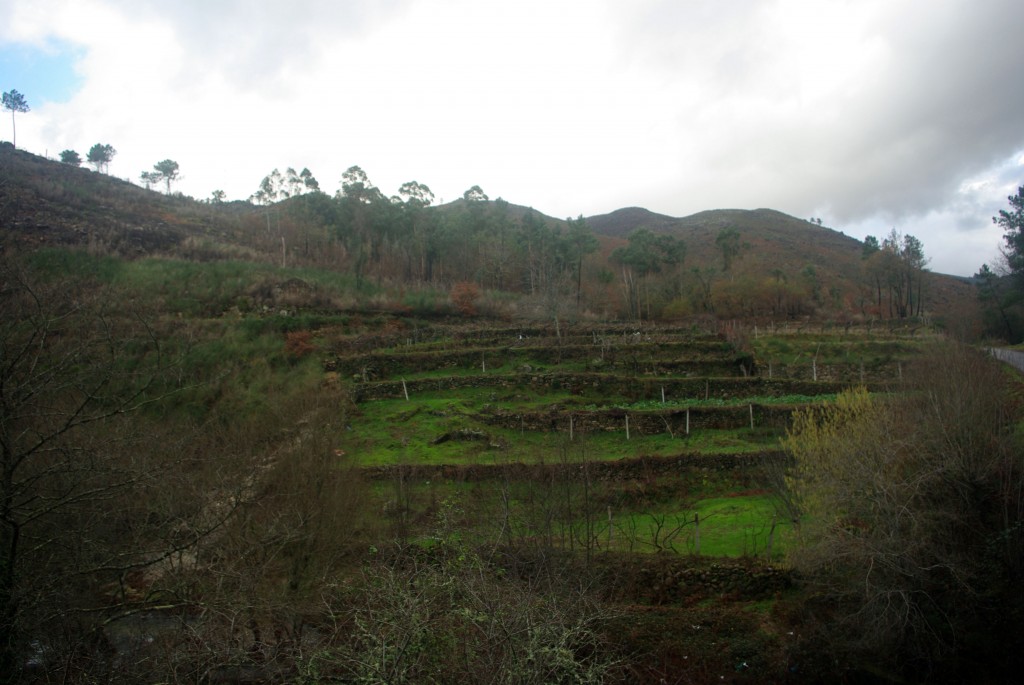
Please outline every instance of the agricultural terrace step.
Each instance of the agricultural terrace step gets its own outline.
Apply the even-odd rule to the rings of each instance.
[[[448,354],[471,353],[478,355],[512,350],[530,352],[538,351],[544,356],[578,355],[585,351],[599,358],[617,354],[634,354],[656,352],[675,357],[683,356],[713,359],[729,359],[744,355],[727,342],[699,342],[683,339],[635,339],[631,336],[624,339],[599,338],[595,341],[587,337],[576,339],[572,342],[550,338],[511,338],[499,340],[493,345],[487,345],[475,340],[458,342],[446,340],[428,345],[400,345],[391,349],[383,349],[379,346],[368,352],[354,352],[346,340],[338,340],[332,346],[332,353],[340,359],[385,355]]]
[[[706,331],[701,331],[691,327],[629,323],[619,324],[597,324],[593,325],[577,324],[557,327],[553,325],[533,326],[509,326],[498,328],[459,328],[454,330],[468,337],[474,334],[503,336],[522,335],[553,337],[575,335],[621,336],[641,334],[646,335],[670,335],[682,337],[697,341],[723,341],[722,336]]]
[[[618,325],[576,325],[559,327],[551,326],[513,326],[498,328],[482,328],[460,327],[449,329],[448,334],[458,340],[482,340],[491,339],[508,340],[520,337],[554,339],[585,338],[593,340],[594,338],[621,339],[638,336],[657,338],[669,338],[701,343],[724,343],[724,337],[713,333],[697,331],[692,328],[682,328],[674,326],[658,326],[630,324]]]
[[[740,602],[771,598],[793,585],[793,571],[774,567],[758,561],[742,561],[671,555],[637,555],[601,554],[594,557],[592,564],[598,568],[602,579],[595,586],[602,587],[605,601],[622,602],[652,606],[690,605],[696,600],[713,597],[727,597]]]
[[[415,346],[420,349],[438,347],[472,345],[476,347],[507,345],[512,341],[529,341],[532,346],[552,341],[568,344],[597,343],[601,338],[607,342],[633,340],[640,334],[645,340],[689,342],[712,347],[727,344],[721,336],[705,333],[696,333],[692,330],[667,327],[605,326],[581,326],[563,327],[560,333],[553,327],[476,328],[468,326],[414,326],[387,333],[372,333],[339,337],[336,344],[351,353],[366,352],[387,348],[397,348]]]
[[[733,407],[705,407],[686,409],[647,410],[639,411],[621,409],[556,411],[513,411],[494,408],[486,409],[474,415],[476,419],[486,424],[512,430],[521,430],[568,433],[571,427],[576,434],[591,432],[625,432],[627,424],[635,435],[648,435],[668,433],[678,436],[686,435],[687,423],[691,430],[729,430],[753,426],[757,428],[788,428],[791,424],[793,410],[815,404],[789,405],[764,405],[751,403]]]
[[[788,364],[770,364],[760,361],[755,367],[755,372],[760,378],[814,381],[836,383],[848,386],[855,385],[866,385],[878,389],[885,385],[898,384],[902,379],[902,364],[898,361],[886,360],[867,363],[820,363],[814,364],[807,362]]]
[[[518,347],[562,347],[593,346],[598,349],[624,345],[657,344],[672,344],[685,346],[695,354],[711,354],[734,349],[729,343],[718,340],[694,341],[691,336],[649,335],[639,336],[567,336],[556,337],[517,335],[519,336],[471,337],[455,336],[420,342],[411,337],[383,344],[368,346],[362,340],[353,344],[347,339],[339,339],[333,347],[343,354],[386,349],[393,352],[423,352],[439,350],[484,349]]]
[[[753,366],[751,355],[727,350],[699,353],[692,350],[688,344],[670,343],[665,345],[651,344],[633,344],[621,346],[580,345],[576,346],[483,348],[446,352],[385,352],[351,356],[341,356],[325,361],[324,370],[362,378],[366,380],[392,377],[400,373],[417,373],[449,368],[482,369],[489,364],[493,368],[511,364],[557,364],[580,362],[596,368],[622,368],[637,373],[662,373],[677,372],[687,374],[716,375],[741,375]]]
[[[681,453],[671,456],[647,456],[611,461],[598,461],[543,464],[516,462],[500,464],[444,465],[394,465],[363,467],[359,472],[373,480],[389,480],[400,479],[406,482],[425,482],[443,480],[462,482],[475,482],[496,479],[533,480],[549,478],[551,473],[563,470],[582,473],[585,468],[591,479],[609,481],[624,481],[678,474],[696,469],[715,471],[739,470],[786,463],[786,454],[778,449],[754,453],[734,454]]]
[[[770,321],[759,324],[742,326],[743,330],[752,337],[762,337],[783,336],[794,339],[819,340],[857,338],[896,338],[927,339],[941,335],[930,326],[925,325],[918,321],[910,321],[895,319],[873,320],[858,323],[834,321]]]
[[[558,391],[566,389],[573,394],[592,393],[635,401],[661,399],[663,390],[666,398],[676,401],[680,398],[707,399],[733,399],[758,396],[811,395],[834,394],[848,387],[848,383],[802,380],[730,377],[708,378],[654,378],[598,373],[520,373],[516,374],[485,374],[358,383],[352,385],[353,400],[357,402],[404,398],[406,391],[412,397],[420,393],[477,388],[511,389],[516,388],[529,388],[541,391]]]
[[[494,562],[521,579],[535,582],[549,572],[553,562],[566,573],[590,580],[589,585],[606,602],[620,605],[622,619],[631,623],[636,619],[629,613],[657,611],[658,607],[689,606],[701,599],[714,598],[745,602],[773,598],[793,585],[795,573],[789,569],[777,567],[755,558],[738,559],[676,554],[640,554],[624,552],[593,552],[587,560],[582,553],[514,545],[495,547]],[[437,552],[437,548],[419,549],[416,553],[427,559]],[[382,554],[391,554],[386,548]]]

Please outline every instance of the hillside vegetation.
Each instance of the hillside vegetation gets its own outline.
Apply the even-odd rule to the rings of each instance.
[[[678,220],[631,208],[603,217],[558,221],[471,190],[458,202],[434,208],[426,186],[408,184],[390,200],[353,167],[336,197],[313,191],[261,204],[204,202],[152,192],[103,175],[0,148],[0,678],[12,682],[168,682],[773,683],[875,678],[948,681],[999,679],[1018,669],[1023,490],[1019,439],[1020,379],[947,337],[973,330],[966,285],[913,263],[914,241],[885,240],[873,250],[839,233],[771,211],[713,211]]]
[[[669,318],[700,316],[778,321],[812,318],[846,322],[926,317],[963,335],[976,334],[980,327],[973,287],[960,279],[926,272],[924,253],[905,257],[902,235],[867,246],[838,232],[770,210],[712,210],[677,220],[636,208],[585,219],[557,220],[498,199],[491,201],[477,186],[456,202],[434,208],[429,187],[410,181],[397,196],[387,198],[357,166],[350,169],[335,197],[319,192],[264,194],[264,206],[189,199],[161,194],[91,171],[42,159],[25,152],[6,149],[0,152],[0,212],[5,247],[74,246],[131,259],[155,256],[201,261],[241,260],[340,271],[354,276],[358,299],[401,306],[410,298],[437,304],[462,283],[481,313],[546,319]]]

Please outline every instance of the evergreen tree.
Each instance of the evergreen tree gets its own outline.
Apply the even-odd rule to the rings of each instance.
[[[30,109],[24,96],[16,90],[11,90],[2,94],[2,104],[4,109],[11,112],[12,120],[12,143],[16,148],[16,136],[15,113],[28,113]]]

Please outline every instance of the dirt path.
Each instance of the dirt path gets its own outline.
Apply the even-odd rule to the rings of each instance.
[[[1020,371],[1024,372],[1024,352],[1002,348],[990,348],[991,353],[996,359],[1010,364]]]

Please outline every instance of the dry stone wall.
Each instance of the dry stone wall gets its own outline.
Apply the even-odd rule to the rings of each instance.
[[[627,481],[677,475],[701,470],[714,471],[745,470],[762,466],[786,463],[787,457],[782,451],[766,451],[759,453],[727,454],[681,453],[671,457],[651,456],[617,460],[548,464],[514,462],[466,465],[403,465],[368,467],[362,470],[365,476],[374,480],[391,480],[400,479],[405,482],[430,482],[440,480],[460,482],[479,482],[493,479],[528,480],[542,481],[548,478],[552,470],[583,478],[585,474],[595,481]]]
[[[566,389],[574,395],[592,394],[626,398],[631,401],[661,400],[663,390],[666,401],[719,399],[726,400],[747,397],[776,397],[786,395],[815,395],[837,393],[850,385],[846,382],[776,379],[761,377],[661,378],[623,376],[605,373],[518,373],[514,374],[487,374],[357,383],[352,386],[354,399],[358,402],[404,398],[407,392],[412,400],[417,394],[452,390],[490,388],[503,391],[527,391],[531,389],[541,392]]]
[[[478,369],[484,373],[488,364],[493,368],[509,365],[584,363],[597,369],[611,369],[634,374],[673,374],[715,376],[737,376],[747,374],[754,368],[751,355],[738,354],[726,349],[711,351],[695,351],[689,343],[667,343],[663,344],[635,344],[605,348],[593,345],[484,348],[468,349],[449,352],[439,351],[417,352],[384,352],[336,357],[325,362],[325,370],[360,380],[378,380],[395,377],[402,374],[419,373],[444,369]]]
[[[558,411],[520,411],[491,408],[477,414],[477,418],[485,424],[512,430],[539,431],[553,433],[570,433],[570,422],[575,433],[598,432],[627,432],[627,426],[634,436],[670,433],[681,438],[685,437],[688,424],[690,433],[699,430],[727,430],[747,427],[764,428],[784,428],[790,425],[794,405],[747,404],[733,407],[708,407],[646,411],[623,410],[625,409]]]
[[[709,561],[683,556],[662,556],[627,564],[605,578],[610,581],[606,587],[619,594],[618,599],[629,599],[651,605],[677,605],[691,602],[696,599],[716,597],[747,601],[770,598],[790,587],[794,581],[791,571],[752,561]]]

